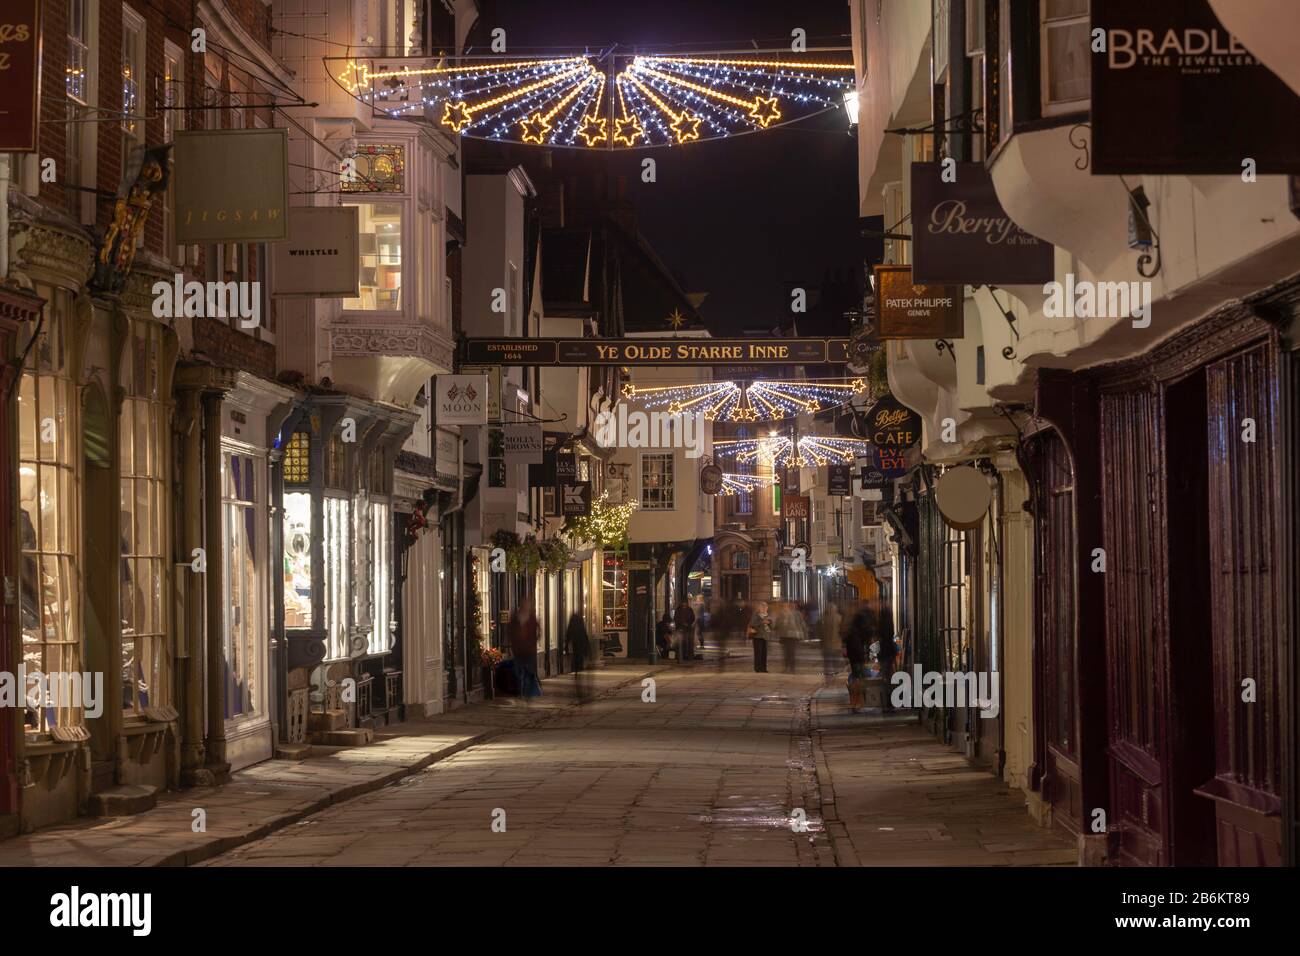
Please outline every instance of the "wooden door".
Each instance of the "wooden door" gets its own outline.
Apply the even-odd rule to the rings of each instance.
[[[1271,340],[1207,366],[1210,547],[1213,650],[1214,772],[1195,792],[1214,804],[1219,865],[1281,865],[1283,857],[1281,824],[1282,714],[1280,662],[1284,623],[1281,565],[1280,407],[1277,346]]]

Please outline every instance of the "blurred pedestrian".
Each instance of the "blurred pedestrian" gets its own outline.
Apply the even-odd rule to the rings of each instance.
[[[694,632],[696,616],[684,596],[680,601],[674,615],[673,622],[677,631],[678,651],[679,660],[694,660]]]
[[[796,669],[797,649],[805,634],[803,617],[793,603],[785,603],[777,613],[774,623],[774,631],[782,646],[784,671],[788,673],[794,673]]]
[[[507,629],[507,635],[512,652],[512,657],[519,688],[519,694],[525,701],[542,693],[537,673],[537,654],[540,626],[534,614],[532,598],[525,598],[512,616]]]
[[[758,602],[753,615],[749,622],[747,632],[753,643],[754,661],[754,670],[758,673],[767,673],[768,642],[774,639],[771,617],[768,612],[768,606],[766,602]]]
[[[872,640],[875,628],[874,618],[869,605],[864,602],[859,608],[850,622],[844,640],[844,653],[849,662],[849,670],[848,685],[850,710],[856,713],[865,708],[866,670],[867,650]]]
[[[839,609],[835,603],[831,603],[820,617],[816,628],[820,639],[824,665],[824,676],[831,677],[838,671],[842,655],[841,631],[843,622]]]
[[[570,657],[575,679],[575,695],[579,703],[585,703],[590,697],[590,675],[585,673],[590,646],[589,635],[582,615],[576,611],[571,616],[566,630],[565,641]]]
[[[656,627],[655,639],[659,655],[664,661],[668,660],[672,645],[673,622],[670,614],[666,611]]]

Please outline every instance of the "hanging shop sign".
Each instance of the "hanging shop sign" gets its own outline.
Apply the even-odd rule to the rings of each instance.
[[[808,496],[787,494],[784,498],[781,505],[781,514],[783,518],[792,520],[805,519],[809,518],[809,500]]]
[[[294,206],[288,211],[288,240],[271,246],[274,268],[273,295],[277,297],[344,298],[356,297],[359,293],[359,206]]]
[[[556,480],[557,484],[577,481],[577,456],[573,451],[567,452],[557,452],[555,460]]]
[[[0,28],[0,86],[5,89],[4,102],[0,106],[0,152],[32,152],[37,150],[40,107],[40,0],[11,0],[6,4]]]
[[[873,405],[866,415],[867,424],[866,437],[877,447],[906,447],[917,443],[921,439],[922,420],[919,414],[903,405],[891,395],[885,395]]]
[[[580,517],[590,515],[592,504],[592,486],[590,481],[585,482],[562,482],[559,486],[561,513],[562,517]]]
[[[1207,0],[1092,0],[1091,28],[1104,31],[1105,49],[1091,53],[1091,173],[1096,174],[1242,174],[1244,159],[1252,159],[1256,175],[1300,173],[1300,97],[1223,27]]]
[[[508,424],[503,427],[504,457],[507,464],[542,464],[544,459],[543,439],[541,426],[533,424]]]
[[[924,285],[981,285],[1042,284],[1054,278],[1054,247],[1017,226],[1003,209],[997,197],[990,175],[982,162],[955,163],[955,181],[943,182],[940,163],[928,162],[911,165],[912,233],[912,281]]]
[[[851,494],[851,467],[846,464],[830,464],[828,468],[828,477],[827,492],[830,497],[843,497]]]
[[[488,383],[487,414],[489,422],[501,422],[502,369],[499,365],[486,366],[466,365],[460,365],[460,371],[464,374],[483,375],[487,377]]]
[[[723,469],[717,465],[711,463],[702,467],[700,474],[700,489],[702,494],[708,496],[716,495],[721,491],[723,483]]]
[[[877,265],[874,270],[877,313],[875,336],[879,339],[959,339],[964,336],[962,286],[915,285],[912,280],[912,267],[907,265]]]
[[[434,391],[435,420],[438,425],[465,424],[470,425],[485,425],[488,421],[487,405],[488,391],[488,380],[486,376],[471,374],[436,375]]]
[[[883,490],[891,479],[880,466],[876,451],[873,447],[871,452],[866,458],[865,464],[860,465],[858,476],[858,483],[862,492],[879,492]]]
[[[991,504],[992,492],[988,479],[974,466],[961,466],[946,470],[935,485],[935,502],[946,523],[958,530],[967,530],[978,526],[983,520]]]
[[[539,488],[554,489],[557,484],[557,452],[561,444],[569,437],[567,433],[546,431],[542,435],[542,455],[540,464],[530,464],[528,470],[529,488]]]
[[[219,242],[276,242],[288,239],[288,138],[286,129],[176,131],[175,136],[173,179],[175,242],[179,244]]]
[[[783,338],[723,339],[677,338],[507,339],[470,339],[465,342],[464,361],[476,364],[558,366],[712,366],[720,364],[756,365],[819,364],[845,361],[849,339]]]

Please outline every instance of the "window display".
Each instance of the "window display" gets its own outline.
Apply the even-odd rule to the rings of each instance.
[[[369,565],[371,573],[372,624],[368,650],[369,654],[384,654],[392,648],[390,580],[391,530],[392,519],[391,506],[387,501],[372,501],[370,507],[371,533],[371,559]]]
[[[122,707],[129,714],[143,714],[146,710],[170,705],[171,670],[166,635],[166,602],[169,596],[167,557],[167,525],[166,456],[169,410],[160,393],[161,326],[151,322],[134,321],[124,353],[124,379],[131,391],[122,404],[119,422],[121,477],[121,541]]]
[[[250,455],[228,452],[223,456],[225,553],[226,625],[224,629],[225,691],[224,713],[227,719],[253,716],[261,711],[260,658],[258,636],[263,623],[257,525],[257,501],[261,490],[259,476],[261,462]]]
[[[626,552],[607,552],[604,557],[604,572],[603,591],[604,625],[606,629],[627,629],[627,587]]]
[[[83,597],[80,558],[81,528],[81,494],[73,440],[80,425],[75,387],[67,375],[70,352],[67,317],[72,311],[71,296],[62,290],[37,290],[51,300],[40,335],[28,356],[18,390],[19,474],[19,528],[21,567],[18,584],[23,663],[30,677],[55,673],[82,672]],[[81,707],[60,700],[63,705],[24,709],[24,729],[29,733],[48,733],[66,740],[85,736]]]
[[[351,501],[346,498],[327,496],[324,500],[324,552],[326,637],[327,659],[334,660],[347,658],[349,654],[348,632],[351,621],[349,611],[352,594]]]
[[[283,575],[285,626],[289,628],[308,628],[313,627],[311,537],[311,496],[308,491],[284,493],[284,562]]]

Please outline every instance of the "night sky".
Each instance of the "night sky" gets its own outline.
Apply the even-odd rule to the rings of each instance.
[[[575,160],[604,166],[612,176],[625,175],[640,229],[687,291],[709,293],[701,312],[714,335],[733,334],[745,328],[772,327],[789,314],[790,286],[818,287],[829,273],[856,279],[863,257],[857,217],[856,141],[848,135],[845,114],[837,110],[802,123],[729,140],[695,143],[681,148],[593,153]],[[677,52],[677,45],[704,43],[717,50],[788,46],[793,28],[806,29],[809,46],[848,46],[849,10],[846,0],[804,0],[800,2],[693,0],[662,0],[648,5],[587,0],[486,0],[473,36],[486,38],[492,27],[504,27],[510,52],[556,55],[588,49],[594,52],[616,43],[627,53],[633,46]],[[641,183],[640,162],[646,155],[657,158],[657,183]],[[800,321],[800,333],[823,331],[812,327],[823,316]]]

